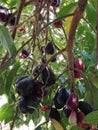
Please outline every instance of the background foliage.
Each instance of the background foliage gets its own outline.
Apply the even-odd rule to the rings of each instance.
[[[71,21],[74,16],[65,17],[69,14],[73,13],[77,5],[77,0],[62,0],[62,4],[58,7],[50,10],[44,6],[41,9],[43,18],[38,19],[37,16],[40,13],[35,3],[39,3],[36,1],[26,5],[21,9],[21,14],[17,28],[17,32],[16,33],[15,38],[12,38],[13,30],[8,27],[5,27],[3,23],[1,23],[0,28],[0,94],[6,96],[8,102],[0,107],[0,121],[5,123],[5,124],[9,123],[11,127],[19,127],[23,124],[27,125],[32,119],[37,129],[35,130],[46,130],[46,123],[44,123],[38,127],[37,126],[43,116],[47,120],[49,117],[49,112],[42,113],[41,109],[41,105],[49,104],[49,105],[53,103],[53,98],[55,94],[59,87],[63,85],[70,91],[71,86],[70,83],[70,79],[67,64],[68,66],[68,61],[67,52],[65,51],[58,54],[56,62],[51,62],[50,58],[53,57],[48,55],[46,58],[49,67],[53,70],[55,74],[57,79],[55,84],[49,87],[49,92],[48,97],[44,99],[40,99],[40,102],[33,114],[29,115],[22,114],[21,112],[17,111],[17,107],[19,96],[16,92],[16,81],[18,77],[25,74],[29,75],[33,77],[33,71],[36,66],[42,62],[41,47],[45,45],[48,41],[54,41],[56,49],[55,50],[55,54],[61,50],[66,46],[68,33],[70,28]],[[91,104],[94,105],[94,109],[98,109],[98,73],[97,68],[98,70],[97,62],[98,60],[96,46],[97,48],[96,27],[98,26],[96,22],[97,13],[97,6],[98,2],[94,0],[89,0],[85,10],[82,18],[77,28],[75,37],[74,42],[73,52],[74,54],[74,58],[81,58],[85,65],[85,69],[83,72],[83,77],[75,80],[76,91],[78,95],[79,99],[86,101]],[[13,13],[16,12],[16,16],[21,3],[20,0],[1,0],[0,3],[1,5],[10,9]],[[62,110],[59,110],[61,117],[61,123],[64,128],[64,130],[68,129],[72,130],[76,129],[68,123],[68,119],[63,115]],[[93,122],[95,116],[92,112],[91,118],[84,119],[87,123],[98,124],[98,116]],[[26,50],[30,53],[28,58],[23,59],[19,59],[19,55],[21,54],[22,48]],[[60,28],[55,28],[52,21],[58,19],[62,21],[64,27]],[[54,128],[51,124],[48,129],[50,130],[54,130]],[[25,28],[25,33],[21,32],[20,28]],[[26,4],[30,0],[25,0]],[[98,113],[96,110],[96,116]],[[40,81],[40,76],[38,78]],[[96,119],[96,123],[95,122]]]

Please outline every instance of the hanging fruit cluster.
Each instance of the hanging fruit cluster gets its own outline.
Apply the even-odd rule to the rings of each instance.
[[[41,40],[45,39],[43,44],[42,45],[37,42],[38,48],[40,52],[41,62],[39,60],[33,70],[33,76],[27,75],[23,75],[19,77],[16,81],[16,91],[18,94],[20,98],[18,102],[18,107],[21,113],[30,114],[31,114],[40,106],[37,106],[41,104],[41,111],[44,112],[49,112],[49,117],[54,123],[56,119],[57,123],[57,122],[61,122],[61,118],[62,118],[60,114],[63,113],[63,116],[66,117],[71,125],[75,125],[82,128],[86,130],[91,130],[92,126],[89,124],[83,123],[83,120],[85,116],[93,111],[93,106],[81,99],[75,91],[75,90],[70,92],[71,89],[69,90],[61,85],[61,88],[57,87],[58,88],[53,88],[55,85],[58,86],[56,83],[56,76],[54,72],[49,65],[47,58],[45,57],[50,56],[51,56],[51,60],[49,62],[56,62],[57,60],[57,56],[54,52],[59,50],[58,46],[54,43],[52,36],[49,35],[51,38],[48,39],[49,28],[46,25],[46,30],[43,31],[42,37],[37,32],[43,28],[43,24],[41,23],[45,17],[44,23],[45,21],[46,23],[44,24],[49,24],[49,10],[46,10],[48,15],[47,15],[41,12],[40,13],[38,12],[37,16],[35,16],[37,23],[37,25],[35,21],[34,32],[35,32],[34,36],[35,43],[37,38],[38,40],[38,36],[42,38],[42,39]],[[16,18],[14,14],[9,12],[9,9],[8,9],[4,7],[0,6],[0,22],[2,22],[8,25],[14,26]],[[75,58],[74,63],[74,79],[79,79],[83,78],[82,72],[85,68],[85,66],[81,58]],[[45,10],[47,6],[48,9],[50,5],[52,8],[52,13],[53,11],[56,16],[55,8],[59,7],[61,4],[61,0],[49,0],[49,4],[48,1],[45,7]],[[28,59],[30,54],[27,49],[23,49],[19,55],[19,60],[22,59]],[[61,19],[57,19],[55,22],[55,19],[52,25],[58,30],[62,28],[63,28],[63,23]],[[52,99],[51,104],[47,105],[47,104],[43,105],[42,100],[47,99],[48,95],[49,95],[49,97],[52,92],[49,90],[53,90],[54,94],[54,98],[53,96]],[[26,31],[25,28],[20,28],[19,30],[22,34],[26,35]],[[39,5],[44,6],[44,3],[43,5],[41,0],[38,1]],[[67,65],[66,69],[68,73],[68,66]],[[63,130],[61,126],[59,123],[59,127]],[[36,45],[34,42],[34,46],[36,49]],[[66,57],[66,61],[69,61]],[[37,36],[35,36],[36,33]]]

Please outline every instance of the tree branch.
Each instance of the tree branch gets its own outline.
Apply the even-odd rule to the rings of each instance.
[[[69,33],[67,42],[67,46],[68,60],[68,67],[70,76],[71,84],[71,88],[72,86],[71,91],[74,91],[74,85],[75,87],[74,82],[74,62],[73,49],[74,39],[76,31],[78,25],[80,20],[81,20],[82,16],[87,4],[87,0],[79,0],[78,3],[78,5],[75,11],[74,10],[74,15],[72,21]]]
[[[21,2],[18,10],[16,19],[15,24],[12,35],[13,40],[14,39],[16,34],[17,28],[18,23],[21,15],[22,10],[25,4],[25,0],[21,0]]]

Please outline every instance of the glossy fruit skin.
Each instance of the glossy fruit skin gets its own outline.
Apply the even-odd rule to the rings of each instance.
[[[8,9],[2,6],[0,6],[0,21],[2,22],[6,22],[7,17],[8,13]]]
[[[69,117],[71,113],[71,110],[67,109],[65,105],[63,108],[63,113],[65,117]]]
[[[56,62],[57,58],[56,56],[52,58],[51,62]]]
[[[78,108],[86,115],[91,112],[93,111],[93,110],[91,105],[84,101],[79,101],[79,103]]]
[[[19,77],[16,82],[16,90],[18,94],[22,96],[26,96],[30,94],[30,93],[34,93],[34,79],[33,81],[32,77],[24,75],[20,77]]]
[[[9,21],[8,24],[10,26],[14,26],[15,24],[16,17],[11,15],[13,15],[14,14],[10,13],[7,15],[7,19],[5,20]]]
[[[57,100],[57,97],[59,93],[57,92],[55,95],[54,99],[53,100],[54,104],[57,109],[60,109],[64,106],[60,104],[59,104]]]
[[[8,25],[10,25],[10,26],[14,26],[16,18],[15,16],[12,17],[13,14],[8,12],[8,9],[4,7],[0,6],[0,20],[1,22],[8,22]],[[12,18],[11,17],[12,17]]]
[[[54,7],[59,7],[61,3],[61,0],[53,0],[52,4],[50,4]]]
[[[22,97],[20,98],[18,108],[19,106],[19,110],[23,113],[28,113],[32,114],[34,110],[35,106],[36,108],[37,102],[37,101],[35,97],[32,96],[34,95],[28,95],[30,96]]]
[[[54,27],[57,28],[62,28],[62,24],[63,26],[62,21],[58,21],[54,23]]]
[[[73,111],[77,111],[78,107],[78,97],[76,93],[72,92],[66,102],[66,105],[68,109]]]
[[[45,53],[48,54],[52,55],[53,54],[55,49],[54,44],[53,42],[48,42],[45,47]]]
[[[42,81],[45,86],[52,86],[50,85],[55,84],[56,78],[55,74],[53,72],[49,67],[45,67],[41,72],[41,70],[43,66],[42,63],[41,65],[37,65],[35,68],[33,73],[35,77],[39,74],[41,73]]]
[[[54,119],[58,121],[59,123],[60,119],[60,114],[57,110],[56,108],[51,108],[50,112],[49,117]]]
[[[43,98],[48,95],[48,88],[44,86],[45,85],[41,82],[37,80],[35,82],[35,92],[37,97],[39,98]]]
[[[54,84],[55,84],[56,80],[56,77],[52,70],[48,67],[47,66],[44,70],[43,68],[42,75],[42,80],[45,86],[50,86]]]
[[[61,88],[57,97],[57,100],[59,104],[63,107],[66,103],[67,99],[68,101],[69,95],[69,94],[67,90],[65,89],[67,88]]]
[[[42,68],[42,64],[38,65],[34,68],[33,74],[35,78],[39,73],[40,73]]]
[[[29,52],[26,50],[22,50],[21,54],[19,55],[19,59],[24,59],[28,57],[29,56]]]
[[[89,128],[89,124],[83,123],[82,122],[85,116],[85,114],[84,113],[80,111],[80,112],[77,113],[77,125],[82,128],[86,128],[84,129]]]

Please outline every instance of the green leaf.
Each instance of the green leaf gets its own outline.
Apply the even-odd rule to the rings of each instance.
[[[96,11],[94,7],[90,2],[87,6],[86,10],[87,14],[87,17],[90,23],[95,27],[96,23]],[[95,19],[95,20],[94,21],[94,19]]]
[[[4,89],[4,94],[5,92],[8,96],[9,95],[10,89],[12,85],[14,77],[16,74],[20,66],[20,63],[18,61],[16,64],[15,63],[12,69],[12,71],[11,69],[6,79],[6,83]]]
[[[0,40],[3,46],[8,50],[10,57],[14,55],[16,53],[16,49],[10,34],[7,28],[1,25],[0,28]]]
[[[0,109],[0,121],[4,121],[6,123],[12,120],[14,115],[15,110],[14,112],[14,106],[9,104],[10,103],[7,103],[3,105]]]
[[[98,89],[95,88],[95,86],[92,85],[92,90],[91,91],[89,89],[87,89],[88,91],[86,91],[86,93],[85,93],[85,98],[83,99],[88,102],[89,104],[92,104],[92,102],[94,102],[94,107],[97,109],[98,108]],[[91,91],[92,91],[92,95],[91,95]],[[92,90],[93,90],[93,91]]]
[[[72,12],[75,8],[76,7],[76,3],[74,3],[76,2],[72,3],[68,5],[64,6],[61,8],[59,13],[58,14],[59,17],[66,15],[70,13],[72,13]]]
[[[84,123],[92,124],[93,125],[97,125],[98,123],[98,111],[94,111],[90,113],[86,116],[85,117],[83,120]]]
[[[72,126],[70,130],[85,130],[81,128],[76,126]]]

